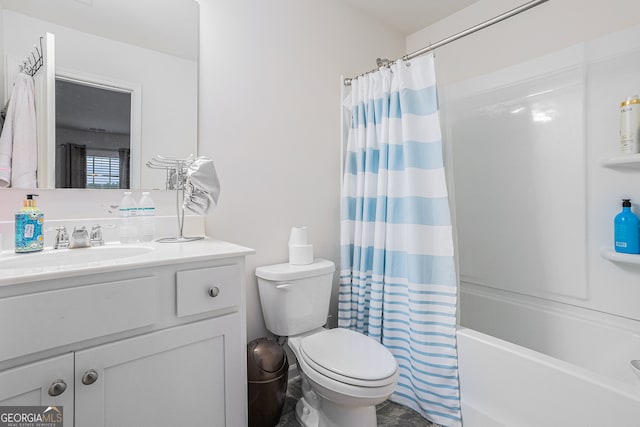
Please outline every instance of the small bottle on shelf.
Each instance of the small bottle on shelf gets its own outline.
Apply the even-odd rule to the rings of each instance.
[[[621,103],[620,108],[620,152],[625,155],[630,154],[636,154],[640,152],[640,98],[637,94],[632,97],[630,97]]]
[[[622,206],[622,211],[615,217],[614,224],[614,248],[616,252],[631,254],[640,254],[640,221],[636,215],[631,210],[631,199],[623,199]]]

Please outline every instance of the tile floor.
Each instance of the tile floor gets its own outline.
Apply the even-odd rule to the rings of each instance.
[[[377,406],[377,415],[378,427],[439,427],[429,422],[412,410],[389,401],[386,401]],[[295,380],[289,383],[287,393],[287,400],[279,424],[275,427],[301,427],[297,421],[295,415],[295,405],[301,396],[300,380]]]

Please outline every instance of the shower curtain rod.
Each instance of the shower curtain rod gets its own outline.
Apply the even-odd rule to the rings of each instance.
[[[550,0],[533,0],[481,23],[439,41],[428,46],[403,56],[401,59],[392,60],[380,59],[377,60],[378,69],[382,66],[388,66],[400,60],[407,61],[432,51],[447,44],[471,34],[495,24],[532,8]],[[345,78],[343,82],[345,86],[351,85],[352,80],[358,77],[352,78]],[[375,69],[361,75],[364,75],[376,71]]]

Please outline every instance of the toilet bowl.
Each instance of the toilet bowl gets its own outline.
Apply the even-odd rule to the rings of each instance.
[[[325,329],[317,330],[307,335],[290,337],[288,343],[296,358],[303,383],[308,381],[309,391],[303,385],[303,397],[296,406],[296,415],[301,424],[306,427],[319,426],[363,427],[376,426],[375,405],[385,401],[393,392],[396,385],[398,373],[396,360],[387,349],[372,339],[356,332],[341,328],[329,330]],[[308,421],[318,419],[317,423]]]
[[[318,259],[308,265],[297,265],[281,264],[256,268],[261,303],[267,329],[279,336],[288,337],[288,344],[297,359],[298,371],[301,377],[303,396],[296,406],[296,417],[304,427],[376,427],[375,405],[387,399],[395,389],[398,375],[398,365],[391,352],[375,340],[362,334],[342,328],[332,329],[323,329],[328,313],[333,274],[335,267],[331,261]]]

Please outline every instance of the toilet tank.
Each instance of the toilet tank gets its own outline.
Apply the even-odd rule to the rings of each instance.
[[[261,304],[266,326],[269,331],[278,336],[294,336],[321,327],[326,323],[329,308],[333,278],[335,267],[333,262],[317,258],[312,264],[302,265],[281,264],[259,267],[255,271],[258,281],[258,286]]]

